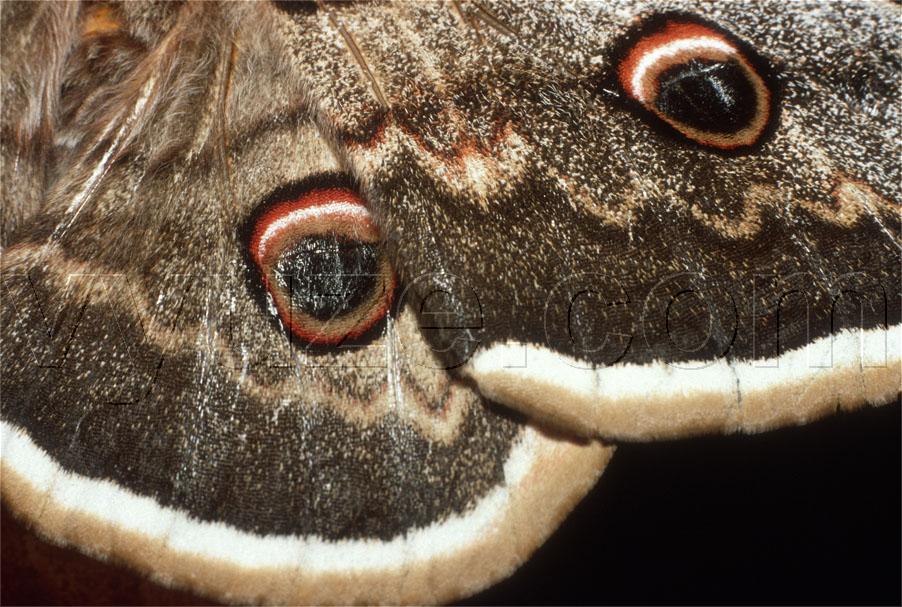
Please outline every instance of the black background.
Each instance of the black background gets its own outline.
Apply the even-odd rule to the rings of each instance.
[[[902,577],[902,454],[900,447],[900,405],[889,406],[836,415],[804,427],[787,428],[753,436],[705,437],[670,442],[620,446],[598,484],[552,537],[511,577],[463,604],[687,604],[900,604]]]

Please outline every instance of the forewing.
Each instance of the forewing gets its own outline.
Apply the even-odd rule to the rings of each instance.
[[[809,420],[837,409],[893,401],[900,386],[900,231],[898,7],[888,3],[549,3],[529,4],[463,2],[394,6],[330,5],[286,16],[286,33],[297,52],[310,45],[331,50],[314,58],[306,73],[321,119],[329,123],[381,219],[391,253],[409,288],[404,294],[430,329],[424,333],[449,367],[458,368],[492,398],[576,432],[633,439],[716,431],[754,431]],[[701,36],[717,53],[726,44],[749,66],[770,110],[748,136],[730,139],[723,124],[708,125],[716,136],[689,135],[636,102],[630,75],[677,51],[652,52],[654,45],[681,37],[691,47]]]

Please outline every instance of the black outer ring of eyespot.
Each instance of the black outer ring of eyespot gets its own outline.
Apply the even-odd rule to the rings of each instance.
[[[756,151],[773,138],[779,124],[783,95],[783,76],[776,62],[767,59],[748,43],[716,23],[692,13],[681,11],[669,11],[649,15],[636,24],[631,25],[628,32],[605,54],[605,70],[592,84],[596,94],[603,95],[607,101],[613,103],[645,120],[650,127],[662,135],[693,147],[724,156],[742,156]],[[643,38],[663,29],[669,23],[674,21],[691,22],[708,28],[721,35],[740,50],[744,57],[765,83],[770,94],[770,110],[767,122],[761,133],[754,143],[729,149],[711,146],[690,138],[675,127],[655,114],[623,90],[617,74],[618,67],[633,47]]]
[[[261,312],[269,321],[275,330],[287,336],[292,346],[314,355],[332,353],[341,348],[366,346],[382,336],[389,316],[396,317],[398,309],[397,291],[399,287],[396,280],[395,291],[392,295],[392,302],[382,319],[356,338],[348,338],[337,344],[310,343],[297,336],[287,327],[279,316],[271,313],[269,305],[269,295],[260,269],[252,257],[250,245],[254,230],[258,222],[272,207],[285,201],[298,198],[311,190],[337,188],[360,192],[359,184],[347,173],[327,172],[309,176],[301,180],[281,186],[265,196],[238,229],[238,242],[242,251],[245,283],[249,293]]]

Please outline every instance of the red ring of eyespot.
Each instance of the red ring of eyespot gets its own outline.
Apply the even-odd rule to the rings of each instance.
[[[288,249],[293,240],[292,236],[300,231],[301,237],[331,232],[342,234],[342,228],[351,236],[366,235],[363,242],[374,243],[378,241],[378,230],[364,201],[351,189],[336,187],[312,189],[294,199],[278,203],[266,211],[255,223],[249,243],[250,255],[258,269],[264,285],[271,297],[281,320],[295,336],[311,344],[322,345],[337,345],[349,339],[353,340],[362,336],[384,318],[391,306],[396,285],[396,277],[384,260],[380,260],[380,268],[387,271],[390,278],[381,282],[384,286],[381,305],[373,307],[373,311],[350,329],[331,334],[327,332],[311,330],[301,324],[286,306],[286,297],[276,292],[272,281],[271,268],[281,253]],[[312,222],[319,222],[326,230],[303,232],[304,228]],[[363,306],[373,303],[373,299],[367,299]]]
[[[755,144],[766,129],[770,120],[771,108],[771,92],[761,75],[749,61],[740,47],[721,32],[705,25],[688,20],[673,19],[669,21],[661,28],[642,36],[627,52],[617,68],[617,77],[621,86],[628,96],[647,110],[675,128],[685,136],[701,144],[725,150],[730,150]],[[683,124],[661,112],[635,88],[633,80],[641,61],[652,52],[674,42],[692,39],[704,39],[729,48],[728,54],[742,66],[757,94],[755,118],[740,133],[747,131],[741,138],[737,134],[729,136],[711,133]]]

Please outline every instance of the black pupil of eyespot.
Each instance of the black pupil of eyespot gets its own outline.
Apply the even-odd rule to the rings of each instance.
[[[735,61],[724,62],[694,59],[668,69],[660,75],[658,92],[655,103],[660,111],[671,118],[703,131],[728,134],[736,132],[749,125],[756,112],[756,93],[743,68]]]
[[[275,269],[276,280],[288,295],[294,309],[322,321],[342,316],[355,310],[371,295],[377,284],[378,262],[378,252],[375,245],[353,241],[333,235],[319,235],[303,238],[279,257]]]

